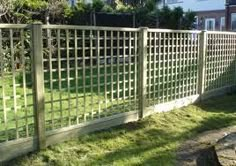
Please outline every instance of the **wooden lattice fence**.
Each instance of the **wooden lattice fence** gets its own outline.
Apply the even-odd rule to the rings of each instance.
[[[0,163],[25,153],[39,149],[86,133],[137,120],[154,113],[166,111],[233,90],[236,84],[236,33],[224,32],[192,31],[139,28],[124,28],[54,25],[43,25],[39,24],[23,25],[0,24],[0,155]]]

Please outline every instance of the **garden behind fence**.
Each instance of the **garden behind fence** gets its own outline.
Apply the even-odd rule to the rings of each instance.
[[[38,149],[42,149],[50,145],[73,138],[82,134],[134,121],[154,113],[166,111],[183,106],[221,94],[235,90],[236,80],[236,33],[226,32],[174,30],[139,28],[119,28],[84,26],[48,25],[34,24],[30,25],[0,24],[0,159],[0,163],[18,156]]]

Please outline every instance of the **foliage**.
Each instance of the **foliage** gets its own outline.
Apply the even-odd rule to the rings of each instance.
[[[48,0],[47,8],[48,14],[50,18],[50,23],[66,23],[66,18],[71,17],[72,13],[72,9],[70,8],[68,3],[67,0]]]
[[[99,12],[102,11],[103,7],[104,9],[105,3],[101,0],[93,0],[92,7],[95,12]]]
[[[157,20],[157,16],[158,10],[156,6],[156,4],[154,0],[149,0],[144,4],[145,5],[136,9],[136,26],[141,26],[156,27]]]
[[[61,23],[73,23],[73,20],[80,19],[84,16],[84,20],[89,20],[84,15],[87,13],[97,12],[114,13],[136,13],[136,27],[142,26],[155,27],[177,29],[191,29],[194,19],[195,14],[190,11],[184,13],[182,8],[178,7],[172,10],[166,6],[162,9],[158,9],[157,4],[158,0],[140,0],[142,1],[132,0],[130,1],[129,5],[125,4],[120,0],[115,0],[114,4],[110,5],[106,4],[101,0],[93,0],[92,4],[87,4],[82,0],[78,1],[77,5],[75,7],[71,8],[66,0],[0,0],[0,22],[9,23],[30,23],[34,21],[40,21],[46,23],[50,23],[54,24]]]
[[[121,0],[115,0],[115,11],[118,12],[130,12],[134,9],[129,5],[125,5]]]
[[[37,10],[46,9],[47,7],[47,2],[43,0],[15,0],[13,3],[15,7],[15,8],[20,7],[21,7],[32,10],[33,12],[33,10]]]
[[[105,4],[103,8],[102,7],[102,12],[111,13],[115,12],[114,11],[114,9],[109,5]]]
[[[195,13],[190,11],[189,10],[186,14],[181,7],[177,7],[172,10],[167,6],[165,6],[159,11],[158,16],[159,23],[159,27],[163,28],[176,29],[192,29],[193,21],[194,23]]]
[[[189,11],[185,13],[185,17],[184,17],[182,25],[185,25],[180,28],[184,29],[192,29],[193,28],[193,24],[196,18],[195,19],[196,14],[193,12]]]
[[[92,4],[85,4],[83,0],[79,1],[71,14],[71,19],[70,23],[75,24],[73,23],[79,24],[83,22],[86,24],[90,24],[91,16],[87,16],[91,13],[94,12],[117,13],[135,13],[136,17],[136,27],[144,26],[151,27],[155,27],[175,29],[192,29],[192,25],[194,21],[195,14],[189,10],[186,14],[181,7],[177,7],[173,9],[173,10],[166,6],[159,10],[157,4],[160,0],[150,0],[142,1],[132,0],[129,5],[125,4],[120,0],[115,0],[114,3],[110,5],[106,4],[101,0],[93,0]]]
[[[30,23],[36,21],[40,21],[46,23],[46,19],[48,16],[52,18],[49,20],[53,23],[58,22],[58,21],[62,23],[65,22],[65,18],[71,15],[71,10],[67,1],[68,0],[14,0],[0,0],[0,22],[9,23]]]

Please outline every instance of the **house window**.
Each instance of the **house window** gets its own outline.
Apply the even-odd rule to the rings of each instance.
[[[236,13],[232,13],[231,16],[231,30],[232,30],[236,31]]]
[[[70,0],[70,4],[71,6],[75,6],[76,4],[76,0]]]
[[[221,31],[225,30],[225,17],[221,17],[220,24],[220,29]]]
[[[198,29],[198,16],[195,16],[194,20],[195,18],[193,25],[194,23],[194,29]]]
[[[215,30],[215,19],[213,18],[208,18],[206,19],[205,20],[205,29],[208,30]]]
[[[181,0],[167,0],[167,3],[170,4],[179,3],[183,1]]]

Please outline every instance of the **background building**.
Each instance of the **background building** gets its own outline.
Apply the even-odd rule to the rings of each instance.
[[[226,0],[226,28],[229,30],[236,31],[236,0]]]
[[[161,7],[166,6],[170,7],[172,9],[176,7],[182,7],[185,12],[189,11],[194,11],[196,14],[195,29],[204,30],[215,30],[220,31],[218,30],[224,31],[222,30],[236,31],[236,0],[161,0],[161,2],[157,5]],[[78,0],[69,0],[69,2],[72,6],[76,4]],[[86,3],[92,3],[92,0],[85,0]],[[107,2],[109,1],[107,0],[103,0]]]
[[[216,30],[225,30],[225,0],[163,0],[163,4],[168,6],[173,9],[174,8],[179,6],[182,7],[185,12],[189,10],[196,12],[196,17],[195,28],[197,29]]]

